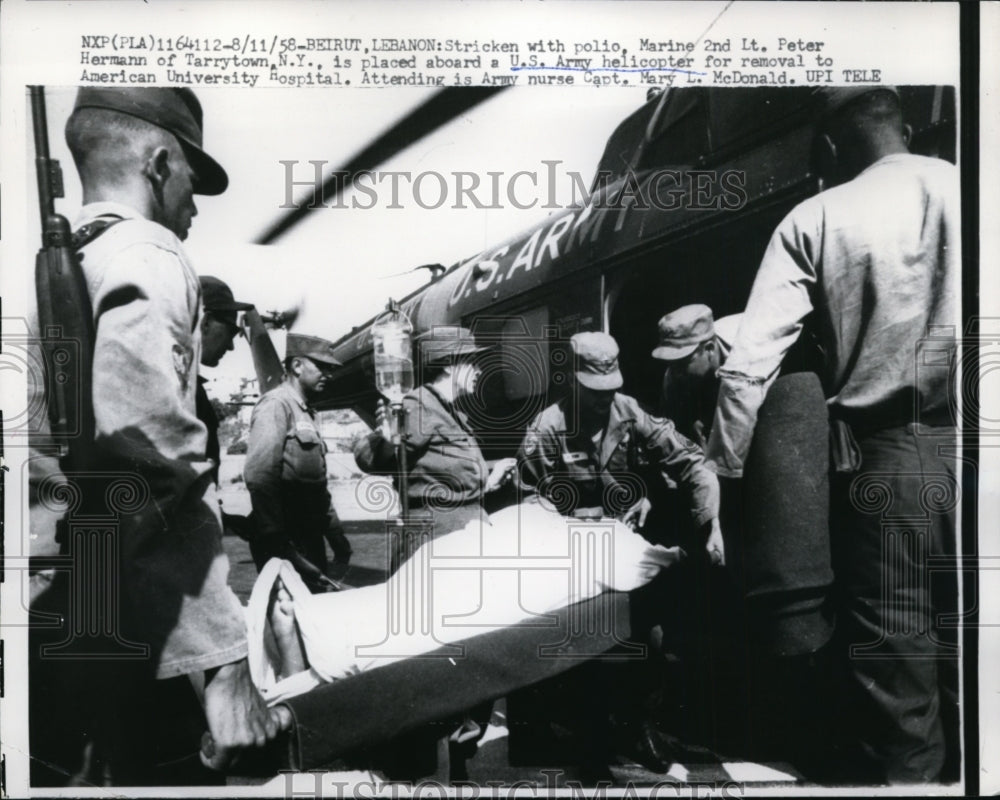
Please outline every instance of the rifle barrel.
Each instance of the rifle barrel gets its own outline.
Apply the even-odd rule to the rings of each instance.
[[[44,94],[44,88],[40,86],[29,86],[31,101],[34,139],[36,156],[35,160],[38,182],[40,211],[43,224],[54,212],[54,200],[50,182],[50,156],[48,140],[47,118]]]

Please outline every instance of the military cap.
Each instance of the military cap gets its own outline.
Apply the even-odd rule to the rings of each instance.
[[[897,87],[890,85],[868,84],[861,86],[820,87],[814,91],[814,96],[818,102],[820,120],[826,120],[855,100],[876,91],[887,91],[899,98],[899,93]]]
[[[451,362],[459,356],[470,355],[484,351],[488,348],[477,344],[471,331],[467,328],[456,326],[437,326],[417,337],[416,341],[424,366],[442,366]]]
[[[199,280],[201,285],[203,306],[206,312],[210,312],[221,319],[232,324],[236,323],[237,312],[254,308],[253,304],[239,302],[235,301],[231,288],[223,281],[213,276],[200,276]]]
[[[712,310],[704,304],[692,304],[677,308],[661,318],[658,323],[659,345],[651,352],[654,358],[667,361],[673,361],[682,359],[694,352],[700,344],[713,338],[715,334]]]
[[[297,357],[305,357],[333,366],[340,366],[341,362],[334,357],[334,344],[323,338],[299,334],[289,333],[286,338],[286,359]]]
[[[77,94],[74,111],[85,108],[105,109],[136,117],[172,133],[179,141],[195,174],[194,193],[205,195],[219,195],[228,187],[228,177],[223,167],[203,150],[203,118],[200,104],[192,89],[171,87],[147,88],[123,88],[81,87]]]
[[[590,389],[602,391],[617,390],[623,385],[623,379],[618,362],[619,348],[614,338],[602,332],[586,332],[573,335],[570,340],[577,361],[575,375],[580,384]]]

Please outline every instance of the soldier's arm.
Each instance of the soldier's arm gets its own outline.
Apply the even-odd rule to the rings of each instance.
[[[205,427],[196,417],[193,399],[197,370],[194,334],[197,311],[196,276],[170,250],[146,243],[126,248],[108,264],[94,293],[95,339],[92,394],[94,402],[97,446],[112,468],[143,486],[135,497],[149,496],[141,507],[123,512],[121,527],[121,588],[132,618],[159,657],[156,677],[166,678],[219,666],[246,657],[246,633],[242,608],[227,583],[228,561],[222,547],[218,504],[205,451]]]
[[[358,467],[369,474],[393,474],[397,469],[397,459],[394,444],[383,436],[381,420],[382,413],[390,413],[382,403],[383,411],[377,416],[374,430],[355,445],[353,452]],[[406,437],[405,442],[409,464],[425,451],[431,439],[430,421],[424,419],[418,402],[413,397],[405,397],[403,401]]]
[[[715,415],[706,450],[710,467],[723,477],[740,478],[749,451],[760,408],[786,354],[799,338],[805,319],[813,308],[811,290],[816,281],[815,255],[820,237],[816,206],[798,207],[785,218],[773,234],[756,277],[732,350],[719,373],[720,387]]]
[[[248,446],[244,469],[244,479],[250,495],[256,524],[261,536],[272,541],[285,538],[285,523],[281,500],[281,482],[285,442],[289,427],[289,411],[278,399],[265,396],[254,409],[251,419]]]
[[[143,465],[141,471],[172,474],[172,482],[160,488],[169,491],[169,497],[160,496],[160,502],[174,503],[209,465],[206,456],[206,428],[196,416],[194,398],[197,370],[193,325],[197,314],[196,293],[188,284],[184,267],[175,254],[155,246],[138,244],[125,249],[109,265],[94,296],[95,344],[92,387],[97,445],[104,454]],[[176,462],[187,462],[186,473]]]
[[[717,476],[706,466],[704,456],[700,448],[677,431],[672,422],[663,418],[653,417],[641,409],[637,409],[636,429],[642,440],[641,444],[654,452],[661,468],[668,476],[678,483],[689,497],[692,517],[696,525],[701,526],[718,518],[720,493]]]
[[[353,449],[353,454],[358,467],[363,471],[370,474],[390,474],[396,470],[396,454],[392,443],[383,436],[380,430],[376,430],[357,441]]]

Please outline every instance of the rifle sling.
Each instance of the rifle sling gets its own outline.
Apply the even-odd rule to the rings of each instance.
[[[117,223],[123,221],[124,218],[116,215],[106,215],[96,219],[93,221],[82,226],[72,233],[72,242],[73,250],[77,252],[90,243],[112,226]]]

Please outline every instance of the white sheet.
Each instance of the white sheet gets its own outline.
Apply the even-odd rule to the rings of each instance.
[[[545,624],[545,614],[608,590],[630,591],[649,582],[659,571],[682,558],[681,550],[653,545],[617,521],[584,522],[568,520],[535,503],[511,507],[493,515],[489,524],[474,523],[427,543],[385,583],[336,593],[312,595],[289,563],[274,559],[265,566],[255,585],[247,610],[251,673],[256,684],[270,704],[331,681],[426,653],[504,626]],[[310,669],[280,681],[277,677],[277,655],[267,622],[268,600],[276,578],[280,577],[294,599],[296,616]]]

